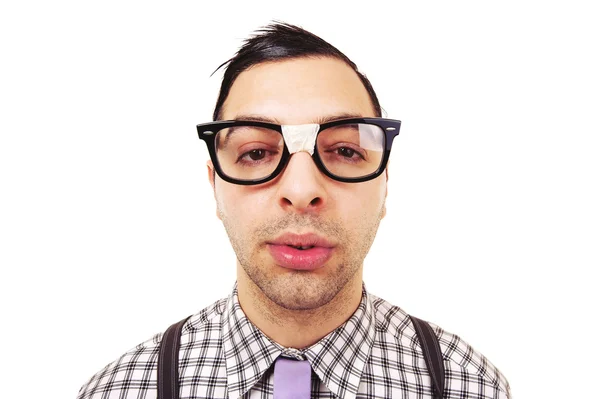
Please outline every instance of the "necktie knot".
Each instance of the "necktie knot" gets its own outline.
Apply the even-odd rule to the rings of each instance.
[[[274,379],[274,399],[310,399],[311,383],[311,368],[310,363],[306,360],[296,360],[280,356],[275,362]]]

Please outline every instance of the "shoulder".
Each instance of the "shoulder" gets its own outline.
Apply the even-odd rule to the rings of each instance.
[[[161,332],[131,349],[93,375],[80,389],[77,399],[95,399],[113,397],[135,397],[139,399],[146,399],[155,398],[157,382],[156,376],[158,355],[163,332]],[[197,313],[191,316],[184,326],[182,334],[182,346],[185,341],[189,341],[192,334],[195,339],[202,339],[203,334],[206,339],[210,339],[214,332],[220,330],[220,317],[225,307],[226,298],[219,300]]]
[[[446,372],[446,388],[462,397],[476,397],[511,398],[510,386],[504,375],[488,359],[460,337],[443,329],[434,323],[428,322],[433,329],[439,341],[444,360]],[[399,351],[410,351],[412,356],[422,357],[422,351],[409,315],[399,307],[371,294],[376,322],[376,330],[385,337],[387,343],[391,342],[396,345]]]

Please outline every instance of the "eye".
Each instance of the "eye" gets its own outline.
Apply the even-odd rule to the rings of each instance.
[[[354,150],[350,148],[346,147],[341,147],[336,150],[338,154],[339,155],[343,157],[350,158],[351,158],[358,153]]]
[[[341,147],[334,148],[330,150],[331,153],[338,157],[339,160],[344,161],[358,162],[366,160],[366,156],[361,150],[363,149],[356,149],[349,146],[339,146]]]
[[[262,148],[258,148],[248,149],[236,157],[236,163],[243,166],[260,166],[265,164],[269,164],[273,162],[277,162],[280,158],[279,153],[276,149],[272,150],[268,148]]]
[[[262,149],[257,149],[250,151],[245,154],[251,159],[255,161],[260,160],[264,158],[266,154],[266,151]]]

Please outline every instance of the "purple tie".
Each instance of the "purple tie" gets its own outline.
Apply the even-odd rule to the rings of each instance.
[[[278,357],[275,363],[274,378],[274,399],[310,399],[311,383],[311,366],[307,360],[301,361],[283,357]]]

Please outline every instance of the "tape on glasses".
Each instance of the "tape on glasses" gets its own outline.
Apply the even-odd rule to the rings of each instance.
[[[316,138],[319,128],[319,124],[305,124],[301,125],[282,125],[282,131],[286,145],[290,154],[302,151],[306,151],[312,156],[314,152]]]

